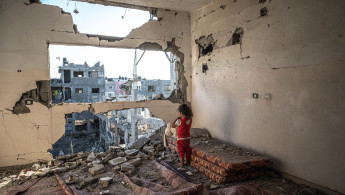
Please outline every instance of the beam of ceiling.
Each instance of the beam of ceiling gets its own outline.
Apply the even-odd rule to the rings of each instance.
[[[153,8],[157,8],[173,10],[178,11],[192,12],[213,2],[213,0],[76,0],[79,1],[93,3],[105,5],[117,6],[124,7],[142,9]]]

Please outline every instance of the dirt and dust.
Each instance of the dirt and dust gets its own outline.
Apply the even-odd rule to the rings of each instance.
[[[55,179],[54,174],[58,174],[69,186],[73,186],[82,194],[129,194],[134,192],[127,182],[121,177],[120,172],[125,173],[127,176],[134,177],[165,186],[169,189],[174,189],[169,186],[167,179],[161,175],[161,173],[155,164],[155,160],[159,161],[162,160],[166,161],[173,165],[176,169],[179,168],[179,160],[176,152],[163,147],[161,142],[159,142],[159,135],[154,135],[143,149],[137,150],[135,149],[129,150],[117,147],[111,147],[107,152],[99,153],[82,153],[64,156],[58,158],[49,162],[41,162],[26,167],[10,168],[0,170],[0,194],[6,194],[14,190],[18,190],[23,189],[35,181],[42,176],[40,180],[24,194],[47,194],[47,192],[57,192],[54,194],[59,194],[59,189]],[[320,195],[324,193],[304,185],[300,185],[283,178],[279,173],[272,170],[267,169],[263,175],[253,179],[249,179],[244,181],[219,184],[212,180],[202,173],[190,166],[185,166],[181,171],[185,173],[190,178],[190,182],[196,184],[203,184],[210,191],[221,188],[227,188],[233,186],[246,186],[250,185],[260,189],[267,194],[277,195],[282,194],[309,194]],[[234,148],[217,144],[212,144],[212,140],[204,138],[200,140],[200,147],[209,151],[221,151],[232,152],[241,155],[256,155],[258,154],[243,152],[241,148],[233,147]],[[121,158],[126,160],[120,164],[116,164]],[[132,166],[134,169],[128,171],[124,168],[129,168]],[[136,183],[139,187],[143,185],[139,181]],[[24,175],[23,171],[19,174],[23,169],[26,170]],[[140,158],[140,164],[136,160]],[[41,175],[37,173],[45,173]],[[205,144],[206,140],[209,143]],[[105,182],[108,179],[109,183]],[[127,165],[132,163],[134,165]],[[99,169],[95,170],[98,166]]]

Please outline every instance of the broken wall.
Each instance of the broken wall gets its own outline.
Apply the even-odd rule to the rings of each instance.
[[[195,116],[192,123],[194,127],[209,129],[213,137],[271,156],[274,160],[275,168],[292,175],[345,194],[345,168],[344,164],[345,132],[345,32],[345,2],[340,0],[303,1],[283,0],[251,1],[247,0],[237,1],[218,0],[213,3],[192,13],[191,18],[192,28],[192,41],[193,97],[192,105]],[[205,55],[199,53],[212,44],[213,50]],[[241,35],[233,36],[239,27],[243,30]],[[253,93],[258,93],[259,99],[253,99]],[[202,65],[207,65],[208,69],[203,73]]]
[[[184,86],[183,91],[186,95],[184,101],[191,101],[191,85],[187,86],[187,82],[191,82],[189,77],[183,75],[190,75],[191,66],[190,51],[190,17],[188,13],[162,10],[156,10],[159,20],[151,20],[139,28],[135,29],[125,38],[99,36],[76,33],[73,30],[73,23],[71,15],[62,11],[59,7],[39,4],[30,4],[28,0],[10,1],[0,1],[0,4],[0,53],[1,64],[0,69],[0,110],[1,114],[0,121],[0,142],[2,146],[0,150],[0,167],[30,163],[39,159],[48,160],[52,157],[47,151],[65,132],[65,114],[89,110],[95,113],[139,107],[146,107],[156,116],[168,122],[173,121],[178,114],[177,109],[178,105],[166,100],[143,102],[110,102],[92,104],[82,103],[51,105],[46,105],[41,102],[35,102],[31,105],[24,105],[30,110],[26,114],[13,114],[13,106],[21,99],[22,94],[37,88],[36,81],[49,81],[49,63],[48,44],[79,45],[86,45],[104,47],[137,48],[143,44],[161,46],[157,49],[172,50],[180,56],[179,68],[186,72],[179,71],[180,84]],[[151,49],[141,46],[142,49]]]

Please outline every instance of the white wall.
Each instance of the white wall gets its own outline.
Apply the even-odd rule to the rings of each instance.
[[[282,171],[338,192],[345,193],[345,154],[345,47],[345,27],[344,23],[345,13],[345,2],[340,0],[320,1],[307,0],[303,1],[283,0],[276,0],[268,1],[263,4],[250,0],[236,1],[219,0],[193,13],[191,18],[192,28],[192,47],[193,89],[192,105],[195,116],[193,123],[194,127],[207,128],[215,138],[266,154],[274,159],[274,166]],[[198,47],[194,40],[212,34],[217,46],[212,53],[199,59]],[[227,44],[236,28],[241,27],[245,30],[241,44],[229,46]],[[260,11],[262,7],[267,7],[268,15],[260,18]],[[209,70],[205,75],[201,68],[203,63],[207,63]],[[273,99],[264,99],[264,93],[270,93]],[[252,99],[252,93],[259,93],[259,99]]]

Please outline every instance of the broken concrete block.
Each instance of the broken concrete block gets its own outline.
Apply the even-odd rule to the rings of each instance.
[[[125,155],[125,153],[121,151],[120,151],[116,153],[118,157],[124,157]]]
[[[63,165],[70,167],[73,166],[77,164],[76,162],[67,162]]]
[[[155,150],[153,146],[144,146],[143,148],[143,152],[144,152],[150,155],[154,155],[154,152]]]
[[[112,170],[113,173],[115,173],[121,170],[121,168],[118,164],[117,166],[115,166]]]
[[[135,171],[135,167],[131,164],[127,163],[123,163],[122,165],[121,163],[121,171],[126,172],[134,172]]]
[[[155,147],[157,147],[160,143],[161,145],[161,141],[159,140],[151,140],[150,143]]]
[[[96,160],[96,157],[94,153],[93,152],[89,154],[86,161],[88,162],[92,162],[92,161]]]
[[[108,190],[106,190],[99,193],[101,195],[105,194],[109,194],[111,192]]]
[[[97,154],[96,153],[96,158],[101,158],[107,155],[105,154],[107,153],[102,152]]]
[[[103,188],[107,188],[109,184],[110,183],[111,183],[113,179],[111,178],[113,177],[102,177],[104,178],[100,178],[99,183],[102,189]]]
[[[33,171],[28,171],[22,170],[18,176],[17,179],[26,180],[26,179],[30,179],[33,174],[34,176],[35,172]]]
[[[110,153],[102,159],[101,162],[103,164],[107,163],[110,159],[114,158],[114,154],[112,153]]]
[[[144,153],[141,152],[140,151],[136,157],[139,158],[146,160],[150,159],[149,158],[149,156]]]
[[[142,147],[150,141],[150,139],[146,137],[142,137],[140,138],[136,141],[136,142],[132,144],[130,148],[139,150],[143,148]]]
[[[42,167],[38,164],[36,163],[32,166],[31,170],[36,171]]]
[[[77,185],[76,186],[78,190],[79,188],[79,190],[86,186],[87,185],[95,183],[98,181],[98,178],[94,177],[87,177]]]
[[[89,173],[93,175],[93,176],[98,174],[103,173],[105,172],[105,168],[103,164],[96,164],[95,166],[89,169]]]
[[[127,161],[127,158],[125,157],[118,157],[116,158],[108,161],[108,162],[111,166],[115,166],[123,163]]]
[[[65,163],[64,162],[63,160],[53,160],[53,166],[61,166]]]
[[[141,160],[141,158],[134,158],[136,159],[132,159],[126,162],[127,163],[132,164],[134,166],[138,166],[140,164]]]
[[[37,176],[41,176],[39,177],[47,175],[50,171],[50,169],[48,168],[42,168],[38,170],[37,170],[35,174]]]
[[[126,156],[133,156],[137,155],[139,151],[136,149],[129,149],[131,150],[126,150],[125,153]]]
[[[66,167],[56,167],[58,168],[54,168],[50,170],[55,174],[65,172],[69,169]]]
[[[217,185],[211,184],[209,188],[210,189],[215,189],[219,188],[219,185]]]
[[[92,162],[93,166],[97,165],[95,164],[100,164],[102,162],[98,159],[97,159],[93,161]]]
[[[186,174],[190,176],[192,176],[193,175],[191,171],[187,171]]]

